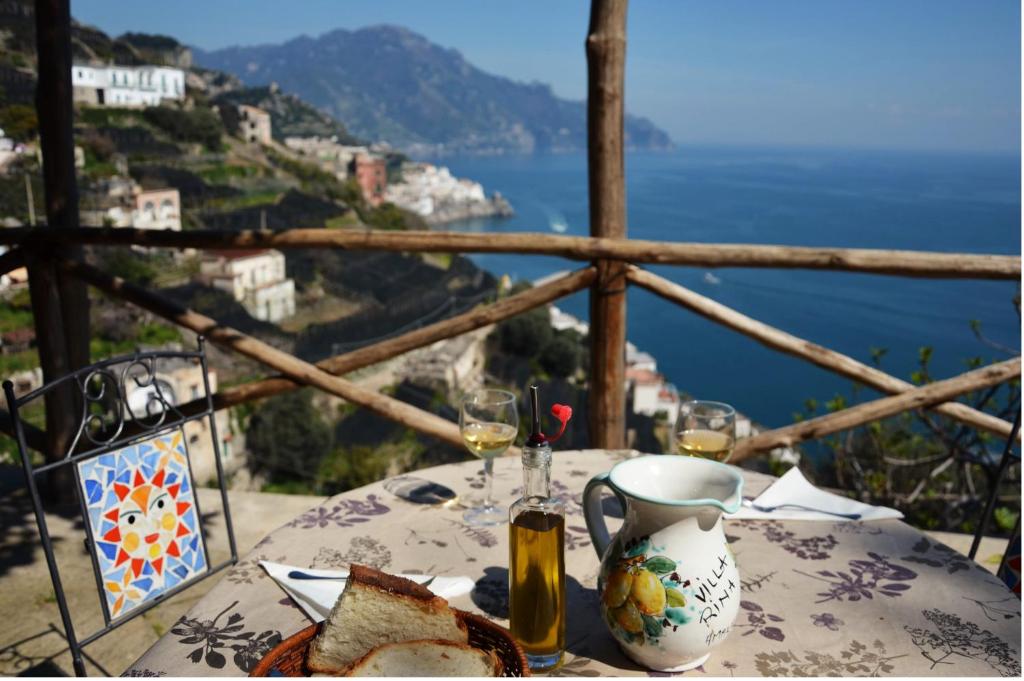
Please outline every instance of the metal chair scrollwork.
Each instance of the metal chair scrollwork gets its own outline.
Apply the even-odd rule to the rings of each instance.
[[[82,648],[179,592],[237,562],[237,552],[231,520],[203,340],[199,339],[197,351],[151,351],[113,358],[80,369],[18,398],[10,381],[4,381],[4,391],[43,548],[77,676],[86,675]],[[56,559],[37,482],[38,475],[70,466],[103,615],[103,627],[80,639],[76,635]],[[212,566],[194,484],[186,425],[207,420],[231,558]],[[71,383],[76,404],[77,429],[64,455],[34,466],[25,435],[24,410],[56,389]],[[171,364],[197,366],[201,371],[202,394],[197,384],[180,400],[161,368]],[[180,403],[202,397],[203,408],[184,413]]]

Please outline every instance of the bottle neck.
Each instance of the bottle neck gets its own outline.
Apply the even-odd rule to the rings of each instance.
[[[551,447],[546,446],[538,448],[523,447],[524,480],[524,497],[533,497],[548,498],[550,494]]]
[[[524,473],[525,497],[537,497],[546,498],[550,496],[550,466],[546,465],[540,465],[538,466],[524,466]]]

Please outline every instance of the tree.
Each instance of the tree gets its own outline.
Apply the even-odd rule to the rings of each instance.
[[[0,125],[6,136],[17,141],[24,142],[32,140],[38,134],[38,121],[35,109],[29,106],[15,104],[0,109]]]
[[[540,366],[553,377],[564,378],[574,375],[580,365],[582,347],[579,336],[575,331],[568,330],[555,332],[552,338],[542,349],[539,358]]]
[[[931,411],[908,412],[825,438],[821,441],[833,454],[833,480],[820,481],[852,492],[862,501],[896,507],[903,511],[911,524],[929,529],[971,532],[980,519],[986,500],[996,485],[995,470],[1001,457],[1005,440]],[[1021,406],[1020,381],[1014,381],[964,395],[959,400],[977,409],[1011,422]],[[999,485],[1002,505],[990,530],[1009,532],[1019,511],[1020,469],[1013,466]],[[930,365],[933,357],[932,347],[923,347],[919,349],[918,367],[909,377],[917,386],[931,383]],[[850,398],[840,394],[823,403],[825,412],[836,412],[857,401],[861,387],[854,384]],[[812,399],[807,401],[804,414],[795,414],[798,419],[816,415],[820,402]],[[886,351],[872,348],[872,362],[879,366]],[[984,365],[980,356],[965,361],[969,370]]]
[[[550,315],[546,307],[541,307],[521,314],[500,323],[497,328],[497,333],[501,350],[507,353],[529,358],[536,357],[550,342],[554,334],[550,320]]]
[[[249,452],[249,467],[253,472],[266,474],[272,482],[315,480],[321,460],[331,452],[333,437],[331,427],[324,419],[320,411],[314,407],[310,388],[269,398],[257,407],[250,418],[246,441]]]
[[[175,140],[189,142],[202,143],[209,151],[219,151],[223,129],[220,117],[207,108],[196,108],[190,111],[186,111],[166,106],[145,108],[143,115],[146,121],[165,132]]]

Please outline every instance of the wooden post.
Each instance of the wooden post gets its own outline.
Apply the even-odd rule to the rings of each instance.
[[[36,106],[39,123],[45,193],[47,229],[73,229],[79,227],[78,198],[75,172],[71,72],[72,65],[70,0],[37,0],[35,8],[38,75]],[[52,381],[89,362],[89,318],[88,297],[85,285],[55,268],[51,256],[56,254],[76,258],[81,257],[81,246],[62,246],[54,249],[40,250],[28,258],[30,289],[40,362],[45,381]],[[47,458],[51,460],[63,456],[74,434],[76,397],[72,385],[49,394],[46,405]],[[62,496],[74,488],[71,472],[67,467],[59,469],[64,475],[50,478],[48,494],[53,497]]]
[[[589,31],[586,41],[588,72],[588,156],[590,223],[591,236],[624,239],[626,234],[624,159],[624,77],[627,0],[592,0]],[[594,261],[598,274],[590,294],[590,343],[591,357],[589,399],[589,424],[590,446],[600,448],[624,448],[626,444],[625,420],[626,262],[599,259]]]

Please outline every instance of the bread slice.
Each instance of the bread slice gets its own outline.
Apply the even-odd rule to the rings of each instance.
[[[425,587],[407,579],[390,575],[369,567],[353,564],[343,591],[309,650],[307,665],[310,671],[337,674],[379,645],[421,639],[436,639],[468,644],[468,632],[465,624],[448,605],[446,600],[436,596]]]
[[[350,665],[343,675],[361,677],[480,677],[501,676],[502,664],[493,651],[484,651],[464,643],[442,640],[414,640],[378,646]]]

